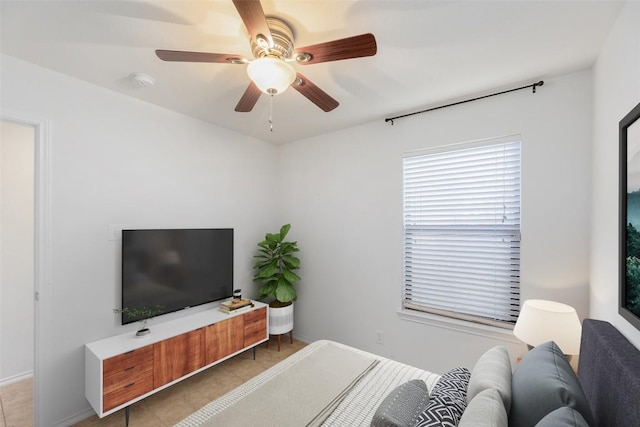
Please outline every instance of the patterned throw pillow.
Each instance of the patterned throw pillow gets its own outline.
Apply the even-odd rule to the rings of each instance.
[[[456,427],[466,407],[466,393],[471,374],[467,368],[459,367],[451,370],[446,373],[438,380],[431,393],[429,403],[427,407],[419,417],[415,427]]]

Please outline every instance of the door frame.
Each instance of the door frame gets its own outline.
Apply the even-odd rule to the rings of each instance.
[[[34,364],[33,387],[33,425],[37,427],[41,425],[41,411],[42,403],[46,401],[47,370],[47,366],[50,362],[42,356],[46,353],[45,349],[51,348],[53,332],[51,325],[52,313],[51,268],[51,233],[50,142],[50,124],[48,120],[30,115],[0,110],[0,120],[12,122],[23,125],[32,126],[34,130],[34,256]]]

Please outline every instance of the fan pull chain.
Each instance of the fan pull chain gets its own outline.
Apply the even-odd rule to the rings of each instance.
[[[270,107],[269,116],[268,120],[270,128],[270,132],[273,132],[273,100],[274,96],[272,93],[270,96]]]

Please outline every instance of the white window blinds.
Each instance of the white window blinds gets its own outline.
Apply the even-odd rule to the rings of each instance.
[[[404,157],[404,307],[500,326],[516,322],[519,311],[520,244],[520,141],[518,136],[504,139],[451,147]]]

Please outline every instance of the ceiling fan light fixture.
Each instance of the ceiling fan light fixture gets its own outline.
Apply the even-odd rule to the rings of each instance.
[[[285,91],[296,78],[296,71],[290,64],[277,57],[270,56],[266,56],[252,61],[247,67],[247,73],[249,77],[262,92],[271,95],[279,94]]]

